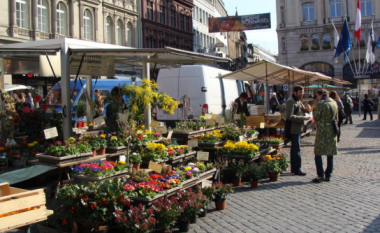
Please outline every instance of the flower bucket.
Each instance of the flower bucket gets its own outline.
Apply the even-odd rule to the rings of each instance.
[[[104,148],[101,148],[96,151],[97,155],[104,155],[106,150],[105,146]]]
[[[224,201],[215,201],[216,210],[224,210],[226,207],[226,200],[222,200]]]
[[[20,167],[23,166],[24,162],[20,160],[12,160],[12,166],[16,167]]]
[[[137,171],[135,172],[139,171],[140,167],[140,164],[133,164],[133,167],[131,167]]]
[[[197,216],[195,215],[191,218],[190,223],[191,224],[196,224],[197,222]]]
[[[83,122],[82,121],[78,121],[77,124],[77,128],[82,128],[83,126]]]
[[[188,232],[189,230],[190,223],[188,220],[187,222],[183,221],[179,221],[178,223],[179,227],[179,232]]]
[[[237,187],[241,186],[241,179],[237,180],[238,179],[233,179],[233,186]]]
[[[206,206],[200,214],[199,213],[199,218],[202,218],[207,216],[207,208]]]
[[[268,172],[270,182],[271,181],[278,181],[280,176],[280,172]]]
[[[258,180],[253,180],[255,181],[250,181],[251,188],[257,188],[258,186]]]
[[[93,148],[91,157],[95,157],[97,153],[97,151],[98,150],[94,149]]]

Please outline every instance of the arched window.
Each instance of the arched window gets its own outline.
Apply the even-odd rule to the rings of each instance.
[[[326,33],[327,34],[323,34],[322,39],[322,49],[331,49],[331,39],[330,34]]]
[[[67,12],[65,4],[61,2],[60,1],[57,5],[57,32],[62,35],[66,35],[67,34],[66,29],[67,25],[66,21],[67,17]]]
[[[29,7],[28,5],[29,1],[21,0],[16,0],[16,23],[18,27],[28,29],[29,27]]]
[[[300,36],[301,47],[300,48],[301,51],[305,51],[309,50],[309,40],[308,36],[303,34],[303,35]]]
[[[361,0],[361,12],[362,16],[364,16],[373,15],[372,4],[372,0]]]
[[[106,41],[107,43],[112,44],[113,42],[113,23],[111,17],[107,17],[106,20]]]
[[[313,62],[302,66],[300,68],[307,71],[318,72],[329,76],[334,77],[334,67],[331,65],[327,63],[321,62]]]
[[[88,40],[92,40],[93,38],[93,18],[91,12],[89,10],[85,10],[84,13],[83,20],[84,34],[84,38]]]
[[[123,41],[124,35],[124,31],[123,22],[120,20],[118,20],[117,23],[117,37],[118,39],[117,44],[123,46],[124,46],[124,39]]]
[[[38,26],[38,30],[45,32],[47,32],[49,31],[48,26],[48,5],[46,0],[38,0],[37,5],[37,10]]]
[[[310,21],[315,20],[314,5],[314,3],[306,3],[302,5],[303,15],[303,21]]]
[[[133,27],[131,23],[128,23],[127,26],[127,46],[131,46],[131,48],[134,44],[133,37],[134,39],[134,32]]]
[[[342,13],[341,0],[330,0],[330,17],[341,17],[342,15]]]
[[[319,35],[317,34],[313,34],[311,37],[311,42],[312,42],[311,46],[311,50],[319,50],[320,48],[320,42]]]

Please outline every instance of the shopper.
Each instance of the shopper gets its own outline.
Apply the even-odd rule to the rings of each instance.
[[[290,149],[291,157],[291,172],[297,175],[303,176],[307,174],[301,170],[301,152],[300,145],[301,135],[304,131],[304,121],[310,119],[310,116],[305,116],[305,112],[311,111],[309,106],[309,108],[305,108],[301,101],[302,97],[303,97],[304,91],[303,87],[298,85],[293,87],[293,95],[287,100],[286,105],[286,120],[291,122],[290,132],[291,138],[291,151]]]
[[[275,92],[272,94],[272,98],[270,100],[270,107],[272,111],[272,114],[274,114],[279,105],[280,105]]]
[[[329,95],[329,97],[335,101],[337,105],[338,109],[338,126],[340,130],[337,136],[338,143],[340,141],[341,131],[341,125],[345,116],[344,107],[342,102],[339,96],[336,91],[331,91]]]
[[[122,113],[124,109],[124,105],[122,95],[122,91],[120,87],[114,87],[111,91],[111,95],[113,99],[111,103],[107,105],[106,110],[106,123],[107,127],[106,131],[107,135],[109,133],[117,132],[119,129],[119,125],[117,121],[118,119],[118,113]]]
[[[313,113],[315,122],[317,123],[317,131],[314,150],[315,156],[315,161],[318,178],[313,179],[313,182],[319,183],[322,181],[330,181],[331,176],[333,169],[333,156],[337,154],[337,136],[334,130],[334,123],[333,119],[338,119],[338,107],[336,103],[333,99],[329,98],[326,90],[322,89],[317,91],[316,95],[317,97],[314,103],[314,108]],[[327,155],[327,167],[325,172],[323,168],[322,155]]]
[[[368,112],[370,116],[370,119],[372,122],[373,118],[372,113],[374,105],[373,101],[368,97],[368,94],[365,94],[364,97],[363,108],[364,106],[364,116],[363,120],[366,120],[367,111]]]
[[[31,93],[28,93],[27,97],[26,98],[26,102],[30,104],[32,110],[33,108],[34,110],[34,104],[33,99],[31,95]]]
[[[105,97],[101,95],[100,96],[100,92],[97,88],[94,92],[96,108],[95,110],[96,114],[95,112],[95,117],[99,117],[103,113],[104,109],[104,99]]]
[[[242,92],[239,97],[240,98],[235,99],[235,103],[237,103],[237,114],[244,113],[246,117],[250,116],[250,112],[248,111],[247,102],[248,98],[248,94],[246,92]]]
[[[27,102],[26,101],[26,95],[24,93],[20,93],[18,96],[19,101],[20,102],[16,103],[16,110],[19,115],[21,115],[25,107],[31,108],[31,105]]]
[[[346,94],[345,95],[345,99],[343,105],[344,103],[344,109],[346,116],[345,122],[342,124],[347,124],[349,120],[350,124],[353,124],[352,118],[353,106],[353,102],[348,93]]]

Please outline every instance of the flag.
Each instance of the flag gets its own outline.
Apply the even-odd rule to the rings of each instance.
[[[367,49],[366,56],[366,60],[368,64],[374,65],[375,63],[375,48],[377,44],[374,37],[373,25],[373,21],[371,24],[371,28],[369,32],[368,39]]]
[[[347,20],[345,20],[344,23],[340,36],[336,49],[334,58],[335,58],[339,57],[341,53],[344,53],[344,57],[346,62],[348,62],[348,58],[349,52],[352,48],[352,46],[350,38],[349,31],[347,23]]]
[[[361,39],[361,5],[360,0],[358,0],[357,3],[357,10],[355,26],[355,36],[356,36],[358,40],[358,44],[360,43]]]
[[[380,36],[376,45],[376,47],[380,48]]]
[[[332,24],[334,28],[334,54],[335,56],[337,46],[339,41],[339,34],[337,30],[333,21],[332,19]],[[335,58],[335,63],[338,63],[338,57]]]

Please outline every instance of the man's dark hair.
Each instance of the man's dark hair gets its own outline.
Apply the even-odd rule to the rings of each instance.
[[[111,90],[111,94],[114,98],[115,97],[121,94],[121,88],[117,87],[115,87]]]
[[[324,96],[328,95],[328,91],[325,89],[320,89],[315,93],[319,93],[317,94]]]
[[[239,97],[244,99],[248,99],[248,94],[246,92],[242,92]]]
[[[295,87],[294,85],[293,92],[297,92],[304,89],[302,86],[298,85],[296,85]]]
[[[97,89],[95,89],[94,92],[99,92],[99,90]]]
[[[364,97],[367,98],[368,98],[368,94],[364,94]]]

